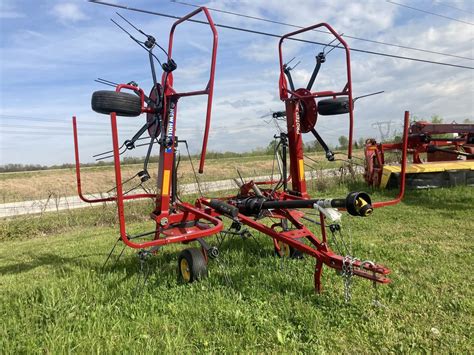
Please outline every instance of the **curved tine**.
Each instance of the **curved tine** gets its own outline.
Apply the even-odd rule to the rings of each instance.
[[[103,271],[107,263],[111,257],[118,243],[121,239],[121,237],[119,237],[116,242],[115,242],[106,259],[102,266],[101,270]]]
[[[135,147],[149,146],[151,143],[144,143],[142,144],[136,145]]]
[[[126,195],[131,192],[135,190],[141,186],[143,185],[141,183],[137,185],[127,191],[122,194],[125,195]]]
[[[114,155],[110,155],[109,156],[101,157],[94,160],[98,161],[103,160],[110,158],[114,157],[112,156]]]
[[[318,171],[316,170],[318,169],[313,166],[306,163],[304,163],[305,166],[315,171]]]
[[[115,155],[108,155],[108,156],[97,158],[96,161],[103,160],[113,157]],[[126,146],[124,150],[119,152],[119,155],[123,155],[128,149]],[[118,149],[122,149],[122,147],[123,147],[125,143],[124,144]],[[107,153],[113,152],[114,151],[111,151]]]
[[[110,19],[114,24],[127,34],[128,34],[130,38],[146,51],[157,60],[161,67],[162,63],[161,62],[152,51],[146,48],[139,40],[134,37],[127,31],[115,21],[112,19]]]
[[[113,150],[108,150],[110,151],[107,151],[93,155],[92,157],[98,157],[102,155],[109,154],[113,152]],[[113,157],[113,155],[109,155],[109,156],[96,159],[96,161],[103,160],[108,158]],[[136,139],[136,141],[147,139],[149,138],[147,137],[143,137]],[[125,142],[119,147],[119,151],[120,150],[125,146]],[[121,155],[129,148],[127,148],[122,152],[120,152],[120,156]],[[150,143],[146,143],[148,144],[137,145],[137,147],[140,146],[148,145]]]
[[[149,35],[145,33],[145,32],[138,28],[123,16],[119,13],[117,12],[115,13],[119,16],[138,32],[147,37],[149,37]],[[164,53],[168,58],[168,54],[166,50],[156,42],[155,41],[155,45],[164,52]]]
[[[137,172],[136,174],[122,182],[121,184],[122,186],[126,183],[130,181],[135,178],[138,174]],[[117,188],[117,186],[114,186],[114,187],[106,192],[106,193],[110,193],[111,192]],[[130,189],[127,193],[131,191]],[[124,195],[126,194],[125,192]]]
[[[298,61],[293,67],[289,68],[289,70],[294,70],[301,62],[302,61]]]
[[[272,194],[273,193],[283,184],[284,179],[286,179],[286,178],[283,173],[283,171],[281,159],[282,159],[278,151],[275,154],[280,174],[280,179],[272,190]],[[273,177],[272,175],[272,179],[273,181]]]
[[[107,151],[93,155],[92,157],[97,157],[102,155],[109,154],[113,152],[113,150],[108,150],[110,151]],[[122,149],[125,144],[125,141],[119,148],[119,150]],[[100,159],[95,159],[98,160]]]
[[[322,51],[324,54],[326,56],[336,48],[338,48],[338,45],[332,45],[333,42],[337,40],[337,37],[334,38],[334,39],[324,46]],[[328,47],[329,46],[333,47],[326,53],[325,52],[326,47]],[[345,33],[341,33],[340,36],[342,37],[344,34]]]
[[[95,79],[105,83],[113,84],[115,86],[119,85],[119,84],[109,80],[105,79],[98,77],[100,78]]]
[[[113,87],[116,87],[116,85],[111,84],[104,81],[102,81],[95,79],[94,81],[101,84]]]
[[[118,12],[115,13],[125,21],[138,32],[143,35],[145,36],[149,36],[141,30],[139,29],[127,19]]]
[[[304,155],[304,159],[305,158],[317,164],[321,163],[313,159],[306,155]]]
[[[296,57],[294,57],[286,63],[284,65],[288,66]]]
[[[193,173],[196,184],[200,195],[202,197],[203,195],[198,177],[197,176],[194,166],[190,153],[189,148],[187,141],[188,140],[184,140],[184,142],[187,152],[188,157]]]
[[[324,52],[326,48],[327,47],[329,46],[337,40],[337,37],[334,38],[328,43],[324,46],[322,51]],[[341,33],[340,36],[343,36],[344,34],[345,33]]]

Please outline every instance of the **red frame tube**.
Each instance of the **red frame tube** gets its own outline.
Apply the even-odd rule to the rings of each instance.
[[[174,96],[180,97],[200,95],[208,95],[207,109],[204,134],[201,155],[199,169],[199,173],[203,173],[209,133],[210,129],[211,116],[214,85],[215,71],[217,51],[218,41],[218,33],[208,9],[204,7],[200,7],[194,11],[178,20],[172,25],[169,38],[168,53],[168,59],[171,59],[173,46],[174,33],[176,26],[201,12],[205,14],[213,35],[213,44],[211,60],[211,64],[209,81],[205,90],[181,93],[175,93]]]
[[[336,254],[328,248],[324,226],[324,217],[320,216],[320,221],[322,221],[322,240],[317,239],[313,233],[299,221],[298,211],[292,210],[280,210],[278,209],[273,211],[275,218],[287,218],[295,226],[296,230],[284,231],[278,232],[272,228],[251,217],[239,213],[237,217],[240,222],[276,240],[287,244],[296,249],[317,259],[318,270],[315,274],[315,284],[317,293],[321,291],[321,286],[320,279],[322,272],[322,264],[338,270],[342,269],[344,257]],[[388,283],[391,281],[384,276],[390,273],[388,269],[380,265],[363,264],[359,261],[355,261],[353,273],[358,276],[380,283]],[[210,206],[209,200],[205,198],[199,198],[198,203]],[[303,238],[307,240],[313,245],[308,245],[298,240]],[[285,199],[286,193],[277,193],[281,199]]]
[[[405,192],[406,176],[407,154],[408,146],[408,141],[409,115],[409,111],[405,111],[404,118],[404,124],[403,143],[402,156],[401,179],[399,192],[398,196],[394,199],[389,201],[382,201],[373,203],[372,206],[376,208],[384,207],[394,205],[400,202],[403,197]]]
[[[72,119],[73,127],[74,149],[75,157],[76,179],[78,195],[82,201],[89,203],[93,203],[108,202],[116,201],[116,197],[111,197],[94,199],[90,199],[85,197],[82,192],[82,188],[81,173],[79,151],[78,136],[77,127],[76,116],[73,116]],[[143,198],[155,198],[157,194],[135,194],[133,195],[124,196],[124,200],[127,200]]]

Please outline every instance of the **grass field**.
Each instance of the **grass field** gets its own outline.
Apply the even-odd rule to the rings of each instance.
[[[249,240],[227,239],[221,249],[221,262],[209,261],[210,277],[198,283],[183,286],[176,281],[176,258],[182,246],[174,245],[164,249],[147,264],[152,271],[148,283],[137,292],[138,268],[136,253],[129,249],[116,265],[100,268],[117,235],[114,210],[108,207],[0,221],[0,315],[0,348],[2,353],[109,353],[168,352],[172,353],[237,352],[396,353],[472,353],[474,349],[472,333],[474,308],[472,263],[474,227],[473,213],[474,189],[466,187],[408,192],[404,203],[377,211],[368,219],[344,217],[342,226],[352,234],[354,256],[379,262],[391,268],[392,284],[377,287],[378,298],[384,307],[373,307],[374,289],[368,281],[354,278],[351,303],[344,303],[342,278],[327,268],[323,276],[324,290],[321,295],[314,294],[312,280],[315,260],[308,257],[302,260],[281,260],[274,257],[270,239],[257,234]],[[140,228],[144,222],[138,215],[142,206],[136,206],[130,217],[134,228]],[[347,188],[336,186],[324,191],[324,196],[342,196]],[[390,193],[374,192],[373,199],[389,198]]]

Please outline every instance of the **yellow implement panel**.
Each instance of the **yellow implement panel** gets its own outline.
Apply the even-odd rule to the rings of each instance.
[[[464,161],[442,162],[431,162],[420,164],[407,164],[406,174],[427,173],[431,173],[447,171],[452,170],[474,170],[474,160],[472,161]],[[380,187],[385,188],[387,184],[392,173],[401,173],[401,165],[385,165],[383,169]]]

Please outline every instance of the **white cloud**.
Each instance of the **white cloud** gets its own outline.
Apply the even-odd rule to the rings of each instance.
[[[25,13],[18,11],[15,5],[15,4],[10,1],[6,0],[2,0],[2,2],[0,2],[0,19],[16,19],[25,17]]]
[[[69,22],[67,21],[77,22],[82,20],[86,20],[88,18],[81,10],[77,4],[73,3],[59,3],[54,6],[52,10],[53,15],[57,17],[60,22]]]
[[[97,75],[118,82],[136,81],[147,91],[151,85],[146,54],[107,20],[116,10],[91,4],[97,10],[89,21],[65,28],[61,33],[54,28],[46,30],[39,24],[14,29],[2,49],[2,74],[9,87],[2,86],[2,114],[42,117],[68,117],[74,112],[81,118],[107,123],[103,116],[95,115],[90,109],[90,93],[103,88],[91,82]],[[385,94],[362,99],[356,103],[355,120],[355,137],[377,136],[378,132],[374,122],[392,120],[397,126],[402,122],[404,110],[410,110],[419,117],[426,118],[438,113],[448,122],[474,116],[474,71],[363,54],[353,51],[351,57],[354,97],[385,89]],[[265,37],[218,28],[219,40],[211,131],[208,149],[244,151],[267,145],[275,132],[273,125],[266,125],[260,116],[272,110],[281,110],[285,105],[278,98],[278,39]],[[474,56],[472,26],[433,18],[427,15],[415,14],[381,1],[350,2],[333,0],[287,1],[254,0],[237,2],[215,1],[209,6],[300,25],[308,25],[325,21],[337,31],[350,35],[470,57]],[[174,72],[176,90],[201,89],[208,81],[210,38],[208,27],[188,23],[178,29],[173,54],[179,68]],[[179,102],[178,136],[188,139],[191,151],[200,151],[207,97],[200,96],[193,98],[182,98]],[[314,57],[322,47],[285,40],[284,61],[296,56],[294,63],[301,60],[293,75],[297,87],[305,86],[315,63]],[[10,161],[46,163],[71,161],[70,139],[58,140],[58,153],[54,154],[48,144],[36,149],[34,154],[26,154],[24,149],[6,149]],[[322,67],[314,90],[338,90],[345,85],[344,57],[342,50],[333,50]],[[346,39],[351,47],[471,66],[472,61]],[[130,20],[146,32],[155,35],[160,44],[166,47],[171,20],[129,12],[123,12]],[[291,32],[293,28],[212,12],[213,21],[280,34]],[[347,115],[319,117],[317,127],[323,137],[333,144],[341,134],[347,135]],[[54,15],[63,22],[84,20],[87,15],[79,10],[83,3],[67,0],[58,4],[67,6]],[[85,150],[84,160],[103,146],[110,144],[109,139],[84,137],[82,146]],[[331,36],[315,32],[302,37],[321,42],[330,42]],[[25,107],[21,94],[11,92],[13,87],[21,87],[24,92],[35,92]],[[122,119],[123,124],[140,126],[142,120]],[[184,13],[189,10],[175,3],[176,9]],[[157,4],[155,10],[165,12],[165,5]],[[43,23],[50,12],[37,19]],[[463,9],[469,2],[457,4]],[[303,139],[313,139],[308,134]]]

